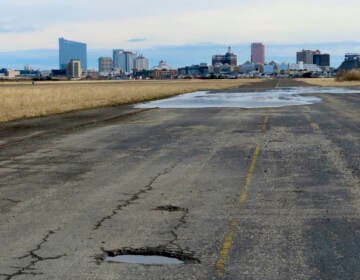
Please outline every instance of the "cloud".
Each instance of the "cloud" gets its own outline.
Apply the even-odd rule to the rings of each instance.
[[[131,38],[133,39],[129,39],[128,42],[132,43],[136,43],[143,42],[147,40],[146,38]]]
[[[36,29],[32,27],[28,26],[24,27],[12,26],[0,26],[0,33],[17,33],[17,34],[21,33],[34,32]]]
[[[180,1],[170,0],[166,1],[160,0],[147,1],[143,0],[127,2],[111,0],[105,0],[88,5],[86,0],[70,1],[44,0],[28,1],[26,6],[20,5],[25,1],[15,0],[4,0],[0,14],[0,18],[6,18],[8,23],[12,26],[18,26],[19,20],[32,23],[33,29],[18,35],[15,30],[0,24],[3,32],[0,31],[0,41],[7,43],[0,45],[0,50],[32,48],[57,48],[57,38],[61,36],[89,43],[89,48],[147,48],[164,45],[173,45],[177,46],[207,42],[223,44],[249,43],[253,41],[261,41],[271,44],[346,41],[353,41],[360,37],[359,23],[360,5],[359,1],[321,0],[315,1],[303,0],[301,5],[294,5],[291,1],[277,0],[254,0],[250,1],[226,0],[221,1],[209,0],[184,0]]]

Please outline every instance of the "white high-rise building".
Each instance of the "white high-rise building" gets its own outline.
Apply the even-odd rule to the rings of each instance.
[[[134,67],[137,71],[148,70],[149,68],[149,60],[141,54],[140,56],[139,54],[139,56],[135,58],[135,67]]]
[[[131,73],[133,70],[135,65],[134,64],[136,56],[136,54],[132,52],[123,50],[121,49],[117,49],[113,50],[113,68],[116,69],[120,69],[124,71],[126,73]]]

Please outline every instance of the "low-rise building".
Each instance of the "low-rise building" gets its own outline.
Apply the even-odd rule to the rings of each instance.
[[[301,61],[299,63],[295,64],[289,64],[289,70],[296,71],[300,71],[317,72],[322,72],[322,70],[318,65],[312,64],[306,64]]]
[[[212,71],[212,67],[211,67],[206,63],[202,63],[198,65],[186,66],[178,69],[178,74],[184,77],[205,77],[209,75]]]
[[[61,79],[66,78],[66,69],[53,69],[52,71],[51,69],[51,73],[50,77],[53,79],[57,79],[59,78]]]
[[[161,69],[163,70],[158,69],[154,69],[150,71],[149,72],[149,76],[151,79],[162,80],[169,79],[173,79],[177,77],[178,71],[174,69]]]
[[[16,70],[8,69],[9,68],[4,68],[0,70],[1,78],[4,79],[15,79],[16,77],[20,75],[20,71]]]
[[[264,65],[263,66],[263,73],[268,75],[272,75],[275,74],[276,69],[275,65],[271,64],[266,64]]]
[[[240,65],[240,73],[247,74],[252,72],[255,71],[256,67],[256,65],[255,64],[250,62],[251,61],[248,61],[244,63],[245,64]]]
[[[289,71],[289,64],[284,62],[278,65],[278,71],[280,74],[284,74]]]

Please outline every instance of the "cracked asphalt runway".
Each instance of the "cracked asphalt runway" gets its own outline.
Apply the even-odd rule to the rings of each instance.
[[[44,279],[130,279],[265,279],[269,280],[308,279],[359,279],[360,271],[360,155],[360,94],[314,94],[324,101],[313,105],[258,109],[222,108],[200,109],[136,109],[130,106],[111,107],[0,124],[0,280]],[[180,266],[154,266],[108,263],[103,261],[107,254],[129,250],[169,252],[189,257],[192,261]],[[269,80],[258,84],[239,87],[236,91],[256,91],[276,87],[301,86],[305,84],[289,80]]]

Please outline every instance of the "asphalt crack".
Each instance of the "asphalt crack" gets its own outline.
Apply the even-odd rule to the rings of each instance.
[[[170,232],[173,236],[173,239],[169,241],[169,242],[165,247],[167,248],[171,246],[173,246],[180,250],[182,250],[182,248],[177,244],[175,243],[178,241],[178,237],[177,230],[181,227],[186,224],[186,220],[189,213],[189,210],[186,208],[179,208],[181,212],[183,212],[182,216],[180,217],[179,221]]]
[[[186,224],[186,220],[189,213],[189,209],[171,205],[167,205],[163,206],[159,206],[152,210],[159,211],[177,212],[181,212],[183,213],[181,217],[180,216],[179,221],[173,228],[170,232],[173,237],[173,239],[168,242],[164,247],[167,248],[171,246],[173,246],[180,250],[182,250],[179,245],[175,244],[175,243],[178,239],[178,235],[176,232],[179,228]]]
[[[37,244],[35,248],[31,250],[26,254],[17,258],[20,260],[24,259],[29,258],[31,259],[30,263],[22,267],[15,267],[19,270],[11,274],[0,274],[0,276],[6,276],[5,280],[10,280],[14,278],[15,277],[23,275],[32,275],[30,276],[42,275],[42,273],[36,272],[35,266],[40,262],[45,261],[52,260],[56,260],[61,258],[65,256],[66,255],[60,255],[52,257],[44,257],[40,256],[37,252],[41,250],[43,245],[47,242],[51,235],[55,234],[55,232],[53,231],[49,231],[43,238],[39,244]]]
[[[153,189],[153,185],[159,178],[168,174],[174,169],[177,164],[177,163],[159,173],[154,177],[150,180],[150,182],[137,192],[134,194],[132,194],[130,198],[126,200],[124,200],[114,208],[110,214],[100,219],[95,225],[93,230],[98,230],[104,223],[106,221],[110,220],[122,210],[136,201],[139,200],[141,195],[149,192]]]
[[[1,200],[10,202],[16,204],[20,203],[23,201],[8,198],[4,198],[6,199],[1,199]]]

